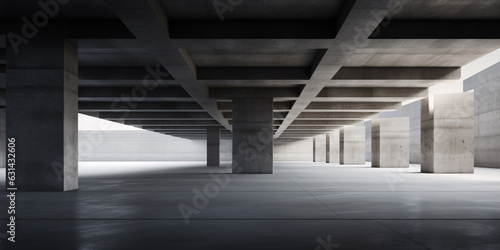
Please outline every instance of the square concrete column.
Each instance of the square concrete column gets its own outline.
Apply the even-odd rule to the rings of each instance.
[[[16,186],[19,191],[63,191],[76,190],[78,185],[78,48],[70,42],[57,38],[57,32],[48,26],[26,45],[20,46],[18,53],[8,43],[7,48],[6,92],[7,118],[6,128],[7,138],[15,138],[16,162]]]
[[[422,117],[421,150],[422,158],[421,171],[428,173],[474,173],[474,93],[466,93],[438,95],[422,100]]]
[[[353,126],[345,127],[340,130],[340,164],[349,165],[365,165],[365,125],[362,126]]]
[[[238,174],[273,174],[273,98],[239,98],[233,100],[233,118],[232,122],[233,128],[233,173]]]
[[[313,153],[314,151],[314,162],[326,162],[326,136],[324,135],[319,135],[314,138]]]
[[[371,123],[371,137],[372,142],[371,146],[372,152],[372,167],[385,168],[409,168],[409,144],[410,146],[409,138],[410,132],[409,117],[398,117],[400,118],[395,118],[373,119]]]
[[[220,129],[218,128],[207,128],[207,166],[220,166]]]
[[[340,163],[340,130],[335,130],[331,132],[326,134],[326,163]]]

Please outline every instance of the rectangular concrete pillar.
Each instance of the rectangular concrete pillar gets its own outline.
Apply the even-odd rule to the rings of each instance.
[[[398,117],[400,118],[395,118],[373,119],[371,123],[371,131],[372,141],[371,145],[372,163],[372,167],[385,168],[409,168],[409,147],[410,143],[409,139],[410,133],[409,117]]]
[[[428,173],[474,173],[474,93],[460,93],[458,94],[437,95],[422,100],[422,119],[421,146],[422,160],[421,171]]]
[[[220,166],[220,129],[218,128],[207,128],[207,166]]]
[[[326,162],[326,136],[324,135],[319,135],[314,138],[314,162]]]
[[[345,127],[340,130],[340,164],[349,165],[365,165],[365,125],[362,126],[353,126]]]
[[[335,130],[331,132],[326,134],[326,163],[340,163],[340,130]]]
[[[239,98],[233,100],[233,118],[232,122],[233,130],[233,173],[238,174],[273,174],[273,98]]]
[[[63,191],[76,190],[78,186],[78,54],[77,47],[70,42],[59,38],[52,28],[48,27],[28,43],[18,47],[19,51],[14,50],[11,45],[7,45],[6,93],[7,119],[6,128],[7,138],[15,138],[16,164],[16,186],[19,191]]]

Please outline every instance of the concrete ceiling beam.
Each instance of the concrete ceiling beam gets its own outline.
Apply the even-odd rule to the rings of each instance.
[[[216,102],[212,99],[208,97],[207,89],[205,85],[197,83],[196,66],[185,49],[178,49],[170,38],[169,18],[158,0],[144,1],[133,1],[113,0],[108,3],[111,8],[120,19],[136,37],[143,42],[143,48],[148,48],[152,54],[156,56],[159,62],[169,73],[174,79],[178,80],[181,85],[198,104],[224,127],[231,130],[232,126],[224,119],[221,113],[217,108]]]
[[[289,39],[293,38],[298,39],[322,39],[335,38],[335,33],[331,31],[336,29],[336,24],[334,20],[250,20],[226,20],[222,22],[218,20],[174,20],[169,23],[171,37],[175,39]]]
[[[227,99],[236,98],[264,97],[292,97],[294,98],[299,97],[301,90],[300,88],[289,88],[267,87],[253,87],[249,88],[243,87],[244,88],[237,87],[233,88],[229,87],[214,87],[209,89],[209,96],[212,98],[229,98]]]
[[[356,1],[348,1],[337,20],[338,24],[336,28],[337,34],[334,42],[330,44],[328,51],[324,52],[321,58],[317,58],[315,62],[311,67],[312,74],[309,82],[304,88],[300,96],[275,134],[273,138],[279,138],[281,135],[292,123],[309,105],[317,96],[321,91],[331,80],[349,59],[358,49],[355,44],[361,42],[365,42],[378,25],[386,15],[377,16],[369,15],[370,11],[374,12],[387,13],[390,0],[358,0]],[[356,27],[364,29],[364,31],[358,33]],[[373,23],[377,24],[369,27],[366,23]]]
[[[192,126],[185,125],[187,126],[158,126],[144,125],[140,128],[147,130],[190,130],[201,130],[201,129],[205,130],[208,128],[206,127],[215,128],[218,126]],[[225,128],[221,126],[217,127],[221,129],[221,130],[225,129]]]
[[[172,112],[168,113],[164,112],[136,112],[127,114],[122,112],[116,113],[118,112],[101,112],[98,117],[102,119],[113,120],[122,120],[126,117],[125,119],[130,120],[186,120],[213,120],[213,118],[208,114],[204,112]]]
[[[339,129],[343,127],[343,126],[336,125],[332,125],[324,126],[326,125],[320,126],[297,126],[293,125],[288,127],[287,131],[299,130],[303,130],[314,131],[314,130],[329,131]]]
[[[78,101],[97,101],[104,102],[108,101],[113,102],[113,101],[132,102],[157,101],[171,101],[175,99],[177,101],[188,101],[192,99],[187,92],[183,89],[184,88],[172,86],[170,87],[162,87],[149,90],[144,88],[114,88],[108,87],[98,88],[80,87],[78,93]]]
[[[333,80],[459,80],[461,77],[461,67],[342,67],[332,79]]]
[[[308,120],[296,120],[290,125],[295,126],[342,126],[351,125],[361,122],[358,120],[342,120],[338,121],[326,120],[312,120],[314,121]]]
[[[364,120],[369,119],[373,117],[375,117],[379,114],[376,112],[351,112],[353,113],[345,112],[303,112],[298,116],[296,120]]]
[[[274,112],[285,112],[291,110],[292,107],[292,103],[290,102],[274,102],[273,104],[273,108]],[[218,109],[222,112],[227,113],[232,112],[232,103],[230,102],[219,102],[217,103]]]
[[[125,120],[125,124],[127,125],[140,126],[202,126],[206,127],[213,126],[220,126],[220,125],[217,121],[213,120],[199,121],[195,120],[189,121],[181,120],[173,121],[169,121],[147,120]]]
[[[390,20],[390,24],[384,27],[380,26],[378,34],[373,34],[369,37],[372,39],[500,39],[500,30],[497,29],[500,25],[500,20],[396,20]]]
[[[159,80],[165,81],[168,80],[173,80],[173,78],[169,73],[162,69],[161,75],[161,79],[152,79],[151,74],[146,68],[141,67],[125,68],[118,67],[96,68],[92,68],[88,67],[86,68],[80,68],[78,73],[79,81],[92,80],[138,80],[141,84],[137,86],[147,85],[143,87],[151,87],[151,82]]]
[[[402,107],[401,103],[397,102],[391,102],[387,103],[379,102],[375,102],[371,103],[367,102],[311,102],[307,107],[305,111],[308,112],[326,112],[324,111],[333,112],[360,112],[364,113],[369,112],[378,112],[393,111],[398,109]]]
[[[393,97],[416,98],[424,98],[428,96],[428,88],[342,88],[326,87],[319,93],[317,97],[332,97],[351,98],[360,97],[364,98],[385,97]]]
[[[132,32],[119,20],[91,20],[50,20],[50,27],[53,28],[65,31],[63,35],[64,39],[137,39]],[[6,34],[12,31],[16,31],[25,23],[15,20],[3,20],[0,24],[0,33]]]
[[[309,80],[311,76],[310,67],[197,67],[197,80]]]
[[[128,115],[128,113],[137,112],[203,112],[204,110],[200,105],[194,102],[128,102],[130,103],[124,102],[79,102],[79,112],[120,112],[125,113],[122,115]]]

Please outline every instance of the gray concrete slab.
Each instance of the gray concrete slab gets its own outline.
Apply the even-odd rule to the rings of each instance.
[[[476,168],[475,175],[433,175],[421,173],[419,164],[407,169],[374,169],[368,164],[352,166],[306,162],[275,162],[275,175],[231,175],[227,186],[221,189],[197,215],[193,214],[188,225],[179,211],[178,204],[191,204],[194,196],[193,187],[203,191],[207,184],[215,181],[202,161],[195,163],[184,162],[128,163],[126,168],[118,162],[112,163],[80,163],[80,186],[78,192],[23,192],[18,194],[18,210],[23,219],[16,221],[16,249],[46,248],[57,249],[91,248],[96,249],[122,249],[126,248],[173,249],[199,248],[208,249],[232,248],[245,249],[265,248],[276,249],[313,249],[329,242],[340,249],[494,249],[499,247],[500,215],[498,205],[500,170],[490,168]],[[231,164],[225,162],[217,175],[222,180],[231,170]],[[0,186],[5,186],[5,173],[0,171]],[[13,248],[4,238],[0,238],[2,247]],[[0,206],[7,206],[7,198],[1,198]],[[1,223],[9,223],[2,214]],[[56,240],[43,240],[58,235]]]

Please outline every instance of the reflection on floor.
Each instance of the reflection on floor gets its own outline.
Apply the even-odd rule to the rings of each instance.
[[[0,249],[230,249],[480,249],[500,249],[500,169],[476,168],[476,174],[452,175],[422,174],[418,165],[412,165],[410,169],[377,169],[366,166],[342,166],[335,164],[296,162],[276,162],[274,175],[228,175],[229,162],[218,168],[209,168],[199,162],[163,162],[149,163],[139,162],[99,163],[80,163],[80,191],[61,193],[17,193],[17,243],[13,245],[2,239]],[[7,205],[6,192],[1,192],[0,223],[7,224]],[[4,172],[0,179],[5,180]]]

